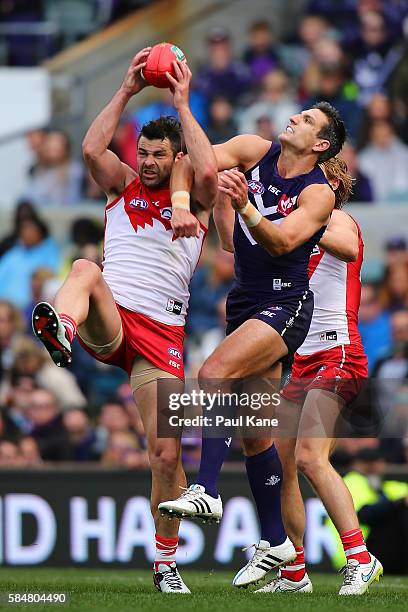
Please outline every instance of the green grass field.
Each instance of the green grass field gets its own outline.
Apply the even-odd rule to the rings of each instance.
[[[271,611],[311,612],[349,610],[377,612],[383,610],[406,611],[408,599],[408,577],[386,577],[380,582],[371,587],[370,593],[359,598],[339,598],[336,594],[341,582],[341,577],[336,575],[311,575],[315,590],[314,594],[292,595],[279,594],[273,595],[254,595],[250,589],[239,590],[231,586],[232,573],[222,572],[211,573],[183,570],[182,574],[193,595],[164,595],[157,592],[152,585],[152,574],[147,571],[71,569],[0,569],[0,592],[66,592],[71,600],[64,606],[50,604],[0,605],[1,609],[19,609],[50,610],[56,608],[84,612],[91,610],[125,612],[139,610],[143,612],[176,612],[185,610],[199,612],[245,612],[252,607],[256,612]]]

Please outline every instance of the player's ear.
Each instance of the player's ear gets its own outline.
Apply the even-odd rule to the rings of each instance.
[[[177,162],[178,161],[184,157],[184,153],[182,152],[178,152],[175,157],[175,162]]]
[[[330,145],[330,141],[326,139],[319,139],[314,145],[312,150],[317,153],[321,153],[329,149]]]
[[[335,191],[339,188],[340,182],[338,178],[329,178],[328,181],[334,192]]]

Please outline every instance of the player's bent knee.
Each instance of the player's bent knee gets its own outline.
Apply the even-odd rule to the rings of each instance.
[[[204,363],[198,373],[198,379],[200,386],[207,386],[217,382],[231,378],[237,378],[241,375],[229,366],[218,359],[209,357]]]
[[[173,444],[168,446],[159,445],[150,451],[150,462],[152,471],[155,475],[166,476],[173,474],[174,476],[180,461],[180,454],[177,448]]]
[[[71,273],[75,275],[85,276],[89,277],[91,281],[96,282],[102,277],[101,271],[98,265],[91,261],[84,259],[78,259],[73,262],[71,270]]]
[[[326,463],[324,459],[321,455],[307,448],[300,448],[296,450],[295,457],[296,466],[298,470],[304,474],[307,478],[313,479],[315,475],[318,475],[324,467]]]
[[[220,378],[220,373],[219,375],[220,370],[219,365],[215,360],[207,360],[201,367],[198,373],[198,379],[200,386],[204,386],[210,384],[212,380]]]

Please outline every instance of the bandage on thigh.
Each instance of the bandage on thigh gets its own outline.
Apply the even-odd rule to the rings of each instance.
[[[98,356],[106,358],[113,354],[120,346],[122,342],[123,336],[123,330],[121,325],[119,332],[115,338],[109,343],[104,345],[98,345],[93,343],[88,339],[84,336],[79,333],[77,334],[83,343]]]
[[[134,392],[144,385],[153,381],[166,378],[169,379],[177,379],[176,376],[166,371],[159,369],[146,359],[140,356],[134,360],[131,373],[130,380],[132,391]]]

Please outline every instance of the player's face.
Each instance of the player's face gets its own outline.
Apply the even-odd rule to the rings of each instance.
[[[142,184],[147,187],[156,188],[165,184],[169,181],[174,161],[174,153],[170,142],[166,137],[163,141],[159,139],[153,140],[149,140],[141,136],[138,143],[137,152],[137,161],[139,174]]]
[[[318,109],[309,109],[290,117],[286,130],[279,135],[279,139],[282,145],[289,146],[301,153],[308,153],[313,152],[318,153],[327,149],[330,145],[329,141],[318,136],[322,128],[326,125],[328,120],[325,114]]]

